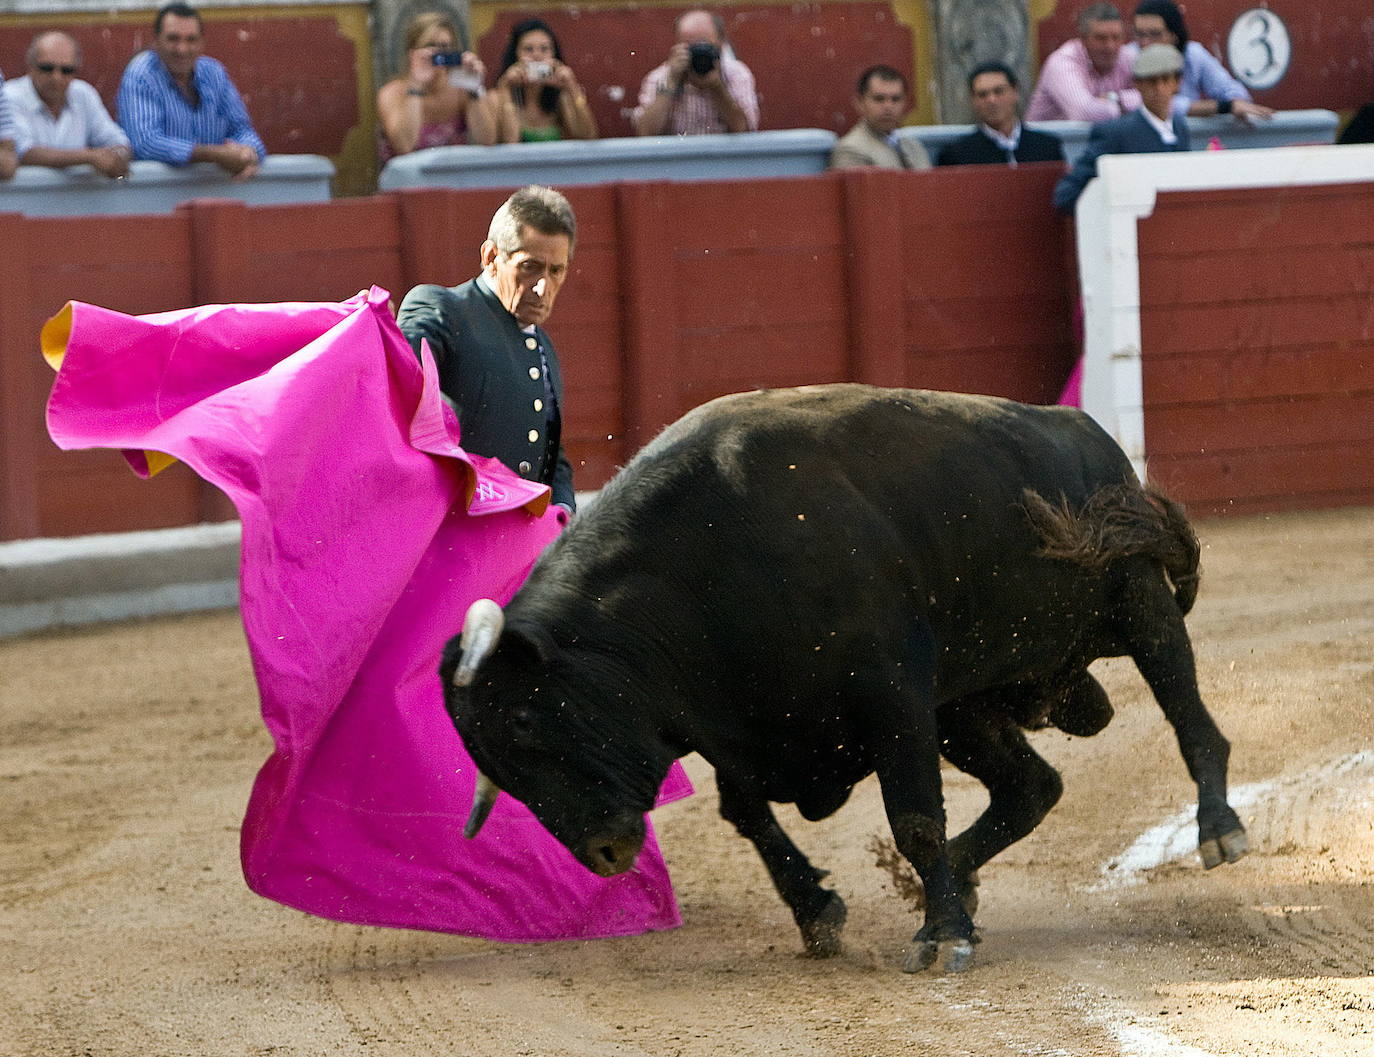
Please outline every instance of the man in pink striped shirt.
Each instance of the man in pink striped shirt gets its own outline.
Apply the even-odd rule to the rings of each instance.
[[[719,15],[698,8],[681,14],[675,25],[676,40],[665,62],[645,76],[632,119],[637,135],[690,135],[752,131],[758,129],[759,109],[752,71],[735,57],[726,40],[724,24]]]
[[[1121,49],[1127,38],[1125,23],[1118,9],[1110,3],[1094,3],[1080,12],[1077,22],[1079,37],[1067,42],[1053,52],[1042,64],[1039,79],[1025,115],[1027,121],[1074,120],[1097,122],[1111,119],[1141,107],[1141,96],[1133,85],[1130,56]]]

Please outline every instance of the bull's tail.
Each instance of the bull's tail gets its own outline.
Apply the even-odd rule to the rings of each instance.
[[[1182,614],[1187,614],[1195,601],[1199,583],[1200,544],[1181,507],[1154,488],[1127,482],[1099,489],[1076,511],[1062,494],[1056,505],[1029,488],[1023,492],[1023,506],[1042,543],[1038,556],[1070,561],[1091,568],[1102,568],[1115,559],[1144,554],[1160,562],[1174,589],[1174,598]]]

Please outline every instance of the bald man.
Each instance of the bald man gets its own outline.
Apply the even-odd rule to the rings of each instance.
[[[96,89],[85,80],[78,79],[83,57],[77,41],[65,32],[53,31],[37,34],[26,52],[27,76],[5,83],[4,90],[26,148],[19,159],[21,164],[60,168],[88,163],[107,177],[120,178],[127,174],[131,155],[128,137],[107,111]]]
[[[690,135],[752,131],[758,129],[759,111],[754,78],[749,68],[735,57],[726,39],[724,23],[720,16],[701,8],[684,12],[675,22],[675,41],[665,62],[645,76],[632,119],[637,135]]]

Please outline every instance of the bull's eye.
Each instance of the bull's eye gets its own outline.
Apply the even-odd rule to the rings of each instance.
[[[522,709],[514,712],[511,721],[514,731],[519,734],[530,734],[533,730],[533,722],[528,711]]]

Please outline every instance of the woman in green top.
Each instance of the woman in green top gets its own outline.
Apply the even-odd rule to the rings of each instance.
[[[597,127],[583,91],[570,68],[563,63],[560,47],[550,27],[540,19],[527,19],[514,25],[504,56],[495,94],[498,110],[499,142],[508,143],[597,138]]]

